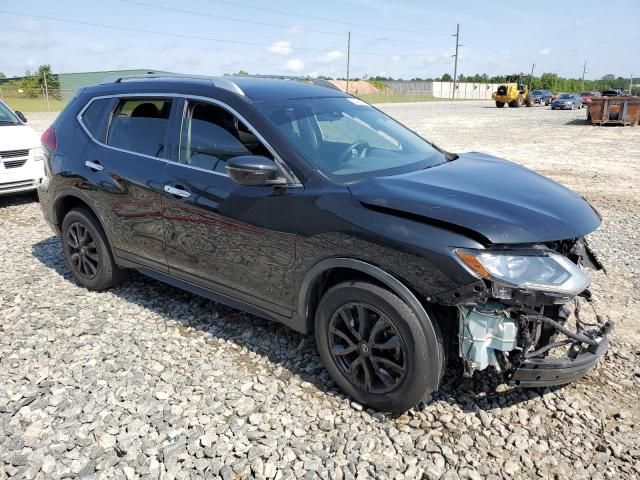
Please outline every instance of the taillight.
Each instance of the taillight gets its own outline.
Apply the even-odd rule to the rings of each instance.
[[[49,127],[43,134],[41,138],[41,144],[49,150],[55,150],[56,146],[56,136],[54,127]]]

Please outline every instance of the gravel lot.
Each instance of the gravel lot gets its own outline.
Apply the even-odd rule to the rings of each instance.
[[[479,150],[518,161],[579,191],[601,211],[606,221],[591,240],[609,272],[595,275],[593,288],[600,313],[618,322],[616,334],[604,364],[581,381],[562,388],[529,391],[505,387],[492,373],[482,372],[463,382],[455,366],[447,375],[443,389],[406,414],[393,419],[351,403],[335,389],[315,352],[313,339],[137,275],[117,289],[103,293],[91,293],[74,285],[63,261],[60,242],[52,236],[31,196],[0,198],[0,229],[3,237],[0,264],[0,479],[9,478],[312,478],[381,478],[476,479],[485,478],[628,479],[640,477],[640,334],[638,320],[640,276],[640,194],[640,128],[590,127],[583,124],[584,111],[552,112],[545,108],[497,110],[482,102],[384,105],[383,109],[442,146],[453,151]],[[30,114],[30,122],[40,131],[53,119],[52,114]]]

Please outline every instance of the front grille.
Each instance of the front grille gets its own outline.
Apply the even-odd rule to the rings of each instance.
[[[16,160],[4,160],[3,163],[5,169],[16,168],[23,166],[26,163],[27,159],[20,159]]]
[[[11,190],[17,188],[33,186],[34,184],[33,180],[27,180],[29,181],[10,182],[4,183],[0,183],[0,192],[6,190]]]
[[[0,151],[0,158],[3,159],[21,157],[26,157],[30,154],[28,149],[24,149],[22,150]]]

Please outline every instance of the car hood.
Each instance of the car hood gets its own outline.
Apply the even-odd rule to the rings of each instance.
[[[38,136],[31,127],[22,124],[20,125],[0,125],[0,151],[30,149],[35,148],[40,146],[40,140]]]
[[[534,243],[582,237],[595,229],[602,223],[600,217],[587,201],[564,186],[512,162],[480,153],[473,152],[460,155],[458,159],[438,166],[401,175],[371,178],[349,185],[351,192],[363,205],[381,209],[387,213],[420,218],[427,222],[477,233],[493,244]]]

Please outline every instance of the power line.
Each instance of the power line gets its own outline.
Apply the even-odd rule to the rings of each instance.
[[[197,35],[185,34],[143,29],[118,25],[113,25],[84,21],[76,20],[65,18],[40,15],[4,10],[0,10],[0,14],[14,15],[18,16],[52,21],[56,21],[81,25],[117,30],[127,31],[169,37],[173,37],[206,41],[238,45],[244,45],[267,48],[272,45],[254,42],[237,40],[223,39]],[[304,47],[296,47],[290,46],[291,50],[307,51],[311,52],[326,53],[330,48],[323,49]],[[352,54],[387,57],[391,54],[376,52],[352,51]],[[424,54],[403,54],[402,57],[424,57]]]
[[[281,29],[290,29],[294,27],[288,25],[251,20],[243,18],[219,15],[206,12],[198,11],[166,6],[157,4],[134,0],[119,0],[120,2],[140,6],[148,7],[166,11],[206,17],[237,22],[263,26]],[[419,41],[384,37],[377,37],[357,35],[358,39],[406,43],[425,45],[432,45],[432,42]],[[339,32],[313,29],[306,27],[300,27],[304,30],[302,31],[341,37],[345,36],[345,32]]]
[[[245,4],[228,0],[208,0],[210,2],[240,7],[254,10],[279,14],[289,16],[327,22],[334,24],[341,24],[351,26],[357,26],[365,28],[370,28],[378,30],[382,30],[397,31],[407,33],[434,36],[447,36],[447,34],[439,33],[435,33],[405,29],[368,24],[345,21],[333,18],[321,17],[302,14],[269,8]]]

